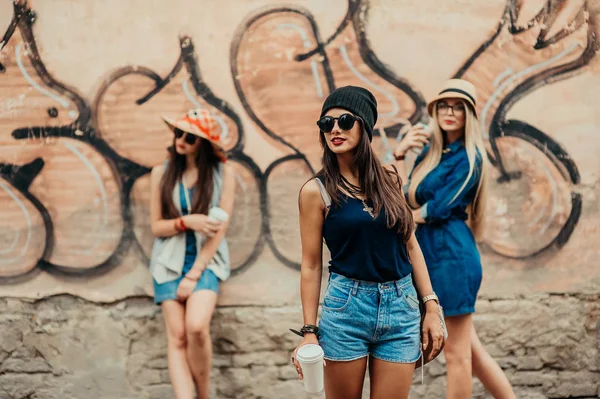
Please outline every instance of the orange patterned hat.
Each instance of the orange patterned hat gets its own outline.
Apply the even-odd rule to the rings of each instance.
[[[221,143],[220,133],[216,119],[213,116],[208,110],[199,108],[188,111],[186,115],[179,119],[172,119],[162,115],[162,118],[172,131],[178,129],[190,134],[195,135],[209,141],[212,145],[215,152],[224,163],[226,160],[226,154],[222,141]]]

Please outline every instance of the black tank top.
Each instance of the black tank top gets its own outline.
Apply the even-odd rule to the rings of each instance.
[[[323,182],[320,177],[316,179],[325,203],[329,210],[324,221],[322,235],[331,254],[329,271],[353,279],[372,282],[384,282],[398,280],[412,273],[412,266],[409,260],[406,246],[397,228],[389,229],[386,224],[385,209],[375,219],[365,210],[361,200],[343,194],[339,205],[332,204],[325,190]],[[367,205],[372,207],[372,203],[367,200]]]

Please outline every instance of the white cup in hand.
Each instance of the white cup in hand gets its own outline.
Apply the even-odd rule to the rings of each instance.
[[[226,222],[227,221],[229,217],[228,213],[221,208],[219,207],[211,207],[208,213],[208,217],[211,219],[222,222]]]
[[[322,391],[324,387],[324,375],[323,362],[324,354],[322,349],[319,345],[313,344],[302,345],[297,351],[296,357],[302,368],[303,379],[305,390],[309,393],[317,393]]]

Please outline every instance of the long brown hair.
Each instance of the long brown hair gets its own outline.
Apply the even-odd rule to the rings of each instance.
[[[196,182],[195,191],[191,200],[192,204],[190,213],[208,214],[208,212],[213,192],[213,174],[215,169],[221,161],[214,152],[213,148],[209,141],[200,138],[200,143],[196,154],[195,163],[198,170],[198,178]],[[173,219],[181,216],[173,201],[173,191],[176,185],[181,179],[186,166],[186,157],[177,153],[175,149],[175,137],[170,152],[170,158],[161,180],[161,205],[162,217],[166,219]]]
[[[391,229],[396,227],[404,242],[408,241],[412,235],[414,223],[411,211],[401,191],[401,184],[400,177],[394,172],[383,167],[374,153],[366,131],[361,121],[361,139],[355,151],[352,167],[358,169],[359,179],[359,186],[365,197],[373,201],[373,214],[377,217],[383,209],[385,210],[387,227]],[[324,178],[326,190],[335,205],[339,205],[342,199],[340,189],[342,179],[336,154],[329,149],[323,132],[320,132],[320,142],[323,149],[323,155],[322,159],[323,167],[316,175]]]

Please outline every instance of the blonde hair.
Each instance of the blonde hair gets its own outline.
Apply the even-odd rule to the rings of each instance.
[[[470,106],[463,101],[466,110],[464,142],[469,163],[469,172],[461,187],[450,201],[451,204],[465,188],[475,172],[477,159],[479,157],[481,164],[481,173],[475,198],[468,208],[469,218],[468,223],[476,239],[482,239],[484,227],[484,216],[488,195],[488,180],[489,162],[477,118]],[[419,205],[416,201],[416,191],[418,186],[429,173],[439,165],[442,154],[443,139],[442,132],[438,122],[437,113],[437,107],[433,106],[432,114],[432,132],[433,138],[429,149],[421,162],[413,171],[408,191],[408,202],[411,207],[418,209]]]

